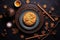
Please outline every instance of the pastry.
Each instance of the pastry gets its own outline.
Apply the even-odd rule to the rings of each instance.
[[[35,13],[30,11],[26,12],[25,11],[23,18],[24,23],[29,26],[33,25],[36,21],[36,17],[37,18]]]

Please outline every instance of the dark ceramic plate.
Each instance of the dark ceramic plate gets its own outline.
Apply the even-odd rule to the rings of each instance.
[[[20,7],[19,9],[16,13],[15,18],[16,24],[18,28],[22,31],[26,33],[33,33],[37,31],[42,27],[44,20],[44,19],[41,9],[40,10],[38,6],[35,5],[37,4],[24,4],[26,5],[22,5],[21,9]],[[25,11],[26,13],[27,11],[31,11],[35,13],[37,17],[37,19],[35,23],[35,24],[30,27],[25,25],[22,19]]]
[[[24,29],[31,30],[37,27],[40,21],[38,13],[35,12],[36,11],[27,10],[22,13],[21,14],[19,18],[19,19],[20,24]],[[37,20],[36,20],[35,24],[30,27],[25,25],[23,22],[23,20],[22,20],[25,12],[29,12],[28,11],[34,12],[36,16],[37,16]]]

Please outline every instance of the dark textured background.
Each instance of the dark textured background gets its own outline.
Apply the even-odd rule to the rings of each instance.
[[[31,0],[32,3],[35,1],[35,2],[40,3],[41,7],[43,4],[47,4],[47,7],[46,11],[48,12],[49,11],[51,6],[53,6],[55,9],[52,14],[53,15],[59,16],[60,18],[60,0],[35,0]],[[13,18],[11,16],[10,18],[6,17],[7,18],[3,18],[1,22],[0,20],[0,34],[4,31],[1,31],[5,28],[7,29],[8,35],[7,37],[1,37],[0,35],[0,40],[21,40],[18,35],[22,33],[18,33],[16,36],[12,35],[11,31],[10,30],[10,29],[6,28],[5,24],[7,21],[12,21]],[[16,10],[19,10],[15,8],[13,2],[16,0],[0,0],[0,14],[6,13],[6,10],[4,10],[3,5],[8,5],[8,7],[10,7]],[[57,26],[56,31],[57,29],[57,33],[53,38],[51,35],[46,38],[45,40],[60,40],[60,22]],[[23,6],[24,3],[25,5],[25,0],[21,0]],[[36,40],[38,39],[33,39]]]

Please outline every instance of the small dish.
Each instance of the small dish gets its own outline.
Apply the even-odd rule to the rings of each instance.
[[[14,3],[15,7],[20,7],[21,6],[21,2],[18,0],[16,0]]]

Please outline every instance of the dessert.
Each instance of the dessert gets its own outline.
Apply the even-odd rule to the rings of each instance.
[[[25,11],[23,18],[24,23],[29,26],[33,25],[36,21],[36,17],[37,18],[35,13],[30,11],[26,12]]]

